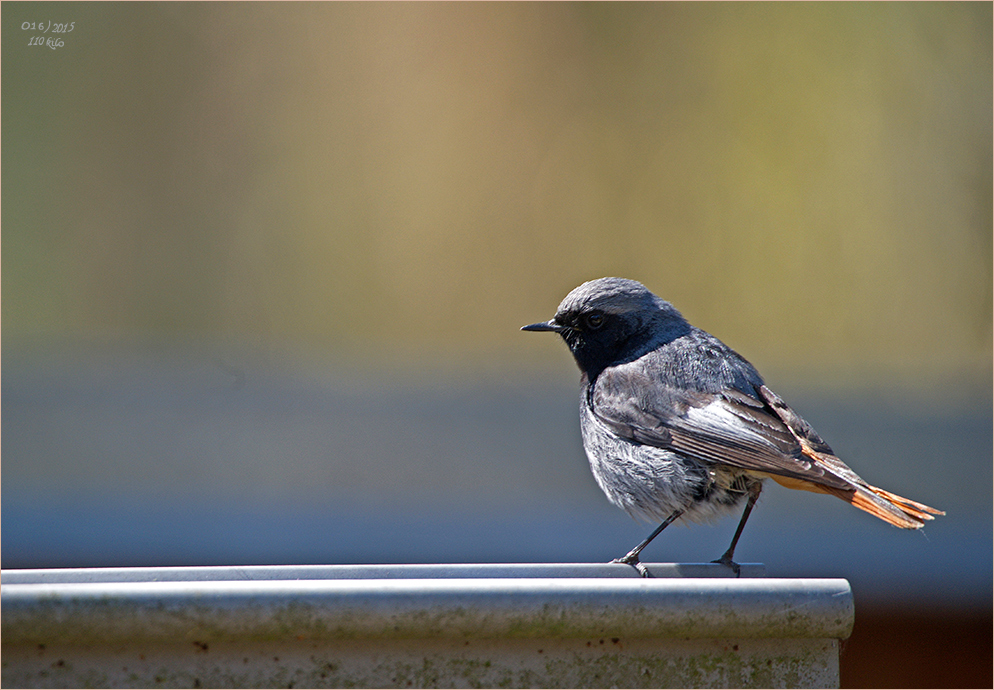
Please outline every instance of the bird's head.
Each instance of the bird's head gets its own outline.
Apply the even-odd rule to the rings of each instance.
[[[524,331],[552,331],[560,334],[568,345],[580,369],[592,380],[607,366],[632,360],[668,341],[687,333],[691,327],[673,306],[655,295],[639,282],[620,278],[602,278],[584,283],[570,292],[560,304],[554,317],[548,321],[524,326]]]

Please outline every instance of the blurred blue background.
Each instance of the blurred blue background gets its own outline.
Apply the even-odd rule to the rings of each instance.
[[[576,367],[559,339],[519,333],[518,326],[549,318],[566,292],[585,280],[612,274],[640,280],[756,364],[768,381],[868,482],[948,511],[921,533],[902,532],[831,498],[768,486],[736,552],[741,561],[766,563],[770,576],[846,577],[861,611],[925,611],[932,620],[981,615],[989,636],[992,586],[992,12],[990,3],[782,4],[427,4],[3,3],[3,194],[2,567],[268,563],[606,561],[627,551],[650,531],[608,504],[591,477],[578,437]],[[731,518],[713,527],[671,528],[645,552],[646,561],[705,561],[721,555],[736,524]],[[28,45],[40,21],[75,22],[59,49]],[[984,659],[969,661],[990,679],[990,637]]]

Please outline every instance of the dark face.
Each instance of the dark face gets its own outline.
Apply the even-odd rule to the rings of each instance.
[[[594,308],[587,308],[579,310],[561,311],[549,322],[534,324],[521,329],[532,331],[554,331],[562,336],[573,355],[580,369],[592,380],[606,367],[622,358],[635,342],[643,340],[637,337],[642,322],[632,314],[613,314]]]
[[[521,330],[534,331],[552,331],[560,334],[568,345],[579,367],[591,382],[608,366],[634,360],[664,343],[680,337],[689,332],[691,328],[676,309],[647,290],[641,283],[621,278],[603,278],[584,283],[569,293],[560,305],[555,317],[549,321],[526,326]]]

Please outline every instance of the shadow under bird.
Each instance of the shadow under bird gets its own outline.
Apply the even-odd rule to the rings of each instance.
[[[689,324],[671,304],[653,294],[640,282],[619,278],[603,278],[582,284],[565,297],[552,320],[522,327],[525,331],[552,331],[563,337],[581,371],[580,416],[583,443],[594,477],[610,501],[635,518],[662,522],[648,537],[616,562],[630,564],[644,577],[650,577],[638,554],[666,527],[677,519],[706,522],[728,513],[745,500],[745,508],[728,549],[716,562],[740,571],[732,556],[745,524],[759,496],[766,477],[788,488],[831,494],[899,528],[916,529],[943,512],[868,484],[836,456],[827,443],[771,389],[750,363],[713,336]]]

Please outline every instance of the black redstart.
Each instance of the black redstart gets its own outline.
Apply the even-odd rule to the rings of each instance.
[[[727,513],[747,498],[745,508],[728,550],[716,561],[740,571],[732,559],[736,544],[767,477],[788,488],[831,494],[899,528],[916,529],[943,512],[869,485],[841,461],[814,429],[769,388],[751,364],[712,335],[689,324],[677,310],[635,280],[604,278],[582,284],[567,295],[551,320],[522,327],[527,331],[551,331],[562,335],[581,371],[580,415],[583,443],[594,477],[611,502],[633,517],[662,522],[649,537],[617,561],[634,566],[645,578],[650,575],[638,557],[643,548],[667,526],[679,518],[702,523]]]

